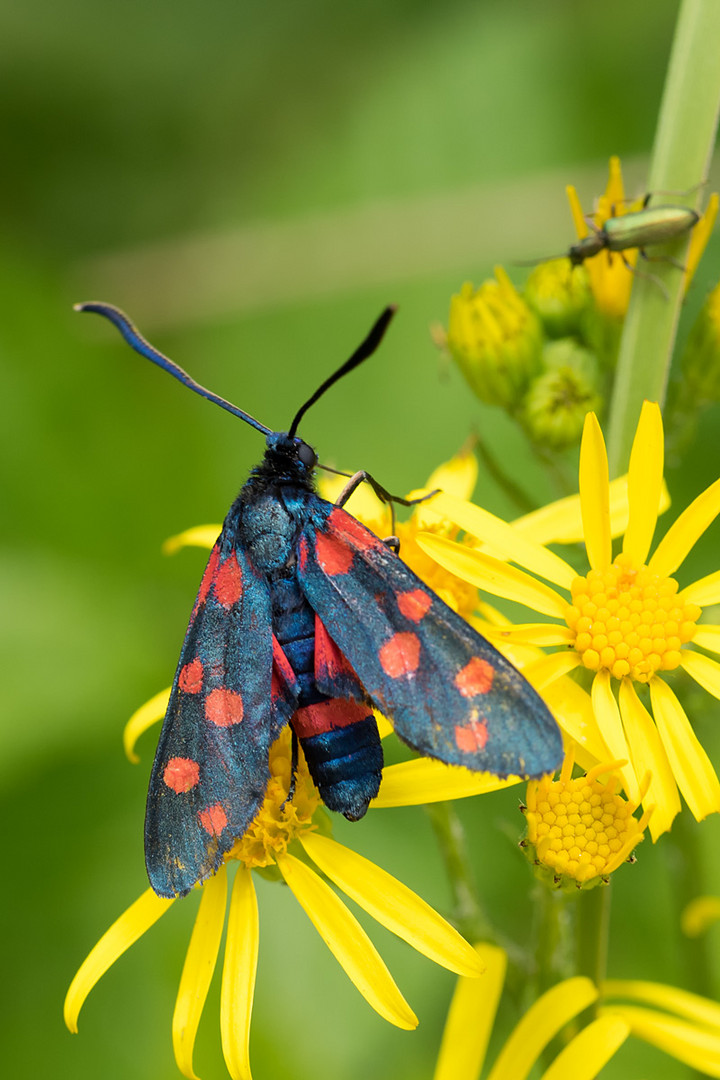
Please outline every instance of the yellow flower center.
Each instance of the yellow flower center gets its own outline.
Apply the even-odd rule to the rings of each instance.
[[[692,639],[701,610],[697,605],[686,603],[677,595],[678,583],[674,579],[653,573],[646,565],[635,566],[627,555],[620,554],[606,571],[590,570],[586,576],[576,578],[571,585],[572,601],[565,614],[566,623],[576,634],[574,645],[586,668],[595,671],[606,669],[617,679],[627,676],[646,683],[659,670],[670,671],[681,663],[681,646]]]
[[[301,753],[296,772],[293,799],[288,799],[291,782],[291,739],[290,730],[286,729],[271,748],[269,763],[271,775],[264,801],[253,823],[243,836],[236,841],[226,858],[240,860],[248,868],[269,866],[275,862],[277,854],[284,855],[289,844],[300,832],[313,830],[317,827],[311,820],[321,801]]]
[[[615,774],[605,783],[597,778],[611,766],[605,763],[580,778],[570,779],[564,770],[558,781],[546,778],[528,785],[526,817],[528,826],[528,839],[535,849],[537,860],[553,871],[557,877],[569,877],[581,884],[612,872],[618,864],[630,855],[632,849],[642,838],[646,817],[639,821],[632,815],[635,807],[615,792],[621,782]]]

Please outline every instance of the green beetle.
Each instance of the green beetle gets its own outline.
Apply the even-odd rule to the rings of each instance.
[[[581,265],[585,260],[598,254],[604,250],[620,254],[624,262],[623,251],[638,248],[644,256],[645,247],[666,242],[689,232],[700,219],[700,215],[690,208],[679,206],[669,206],[647,207],[651,195],[647,195],[642,209],[607,219],[601,229],[589,222],[593,231],[568,249],[567,256],[573,266]]]

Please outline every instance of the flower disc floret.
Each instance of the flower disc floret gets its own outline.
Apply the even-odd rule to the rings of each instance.
[[[599,778],[616,767],[618,762],[604,763],[583,776],[571,780],[572,761],[570,767],[564,766],[560,777],[556,780],[546,777],[528,784],[526,816],[528,828],[527,841],[534,846],[536,861],[552,871],[557,882],[569,877],[578,886],[606,876],[625,860],[642,837],[649,813],[639,820],[632,816],[638,805],[629,802],[616,792],[621,782],[614,773],[604,782]]]
[[[574,645],[585,667],[593,671],[604,669],[617,679],[628,676],[637,681],[648,682],[656,672],[673,670],[681,664],[681,647],[692,639],[701,610],[697,605],[685,602],[678,595],[678,584],[675,579],[654,573],[645,565],[636,566],[626,554],[620,554],[607,570],[590,570],[586,576],[576,578],[571,584],[572,602],[565,614],[566,623],[575,634]]]
[[[313,817],[321,802],[320,797],[311,779],[302,755],[296,769],[294,792],[290,799],[292,763],[289,731],[285,731],[271,749],[269,764],[271,777],[263,803],[255,819],[243,836],[236,841],[226,858],[239,860],[249,869],[266,867],[275,863],[278,856],[284,855],[291,841],[300,835],[316,829],[318,824],[313,824]]]

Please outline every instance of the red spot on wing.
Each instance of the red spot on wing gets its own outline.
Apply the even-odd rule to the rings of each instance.
[[[273,661],[286,684],[290,687],[295,687],[297,679],[289,661],[275,635],[273,633],[272,638],[272,645]]]
[[[354,723],[365,719],[370,713],[369,707],[360,703],[345,699],[331,699],[298,709],[292,720],[292,726],[298,736],[302,738],[330,731],[334,729],[346,727]]]
[[[242,595],[242,572],[234,551],[217,569],[214,580],[214,596],[222,606],[228,609],[238,602]]]
[[[355,518],[340,507],[336,507],[328,516],[328,525],[335,535],[349,537],[353,542],[353,546],[362,551],[377,550],[387,552],[387,548],[377,536]]]
[[[206,599],[213,581],[219,560],[219,548],[215,546],[210,555],[201,583],[196,603],[196,608],[200,606]]]
[[[164,783],[176,793],[184,793],[196,786],[199,780],[199,764],[190,758],[174,757],[168,761],[163,774]]]
[[[198,818],[201,825],[209,835],[219,836],[227,824],[227,817],[224,809],[221,803],[217,803],[212,806],[198,813]]]
[[[205,703],[205,715],[208,721],[220,727],[227,727],[241,722],[243,718],[243,702],[240,694],[225,688],[216,688],[209,693]]]
[[[180,689],[186,693],[195,694],[201,692],[204,672],[202,661],[198,658],[196,658],[184,665],[180,672],[178,684]]]
[[[318,616],[316,614],[315,625],[315,668],[316,678],[329,681],[343,675],[350,675],[356,678],[354,670],[345,656],[330,636],[326,628]]]
[[[408,632],[401,632],[396,634],[379,649],[379,657],[381,665],[386,674],[392,678],[396,678],[414,673],[419,665],[420,649],[420,642],[416,634]]]
[[[308,553],[308,545],[306,537],[303,534],[300,538],[298,549],[298,561],[300,570],[304,571],[306,566]]]
[[[455,685],[463,697],[471,697],[489,692],[492,686],[494,670],[489,662],[479,657],[473,657],[458,673],[455,677]]]
[[[488,739],[487,723],[483,720],[471,720],[467,726],[455,726],[455,741],[459,750],[464,753],[475,753],[484,749]]]
[[[432,605],[432,597],[427,593],[421,589],[414,589],[414,590],[396,595],[397,599],[398,607],[402,615],[414,622],[419,622],[424,616]]]
[[[331,576],[346,574],[353,563],[353,551],[347,544],[333,536],[319,532],[316,537],[315,552],[317,561],[324,572]]]

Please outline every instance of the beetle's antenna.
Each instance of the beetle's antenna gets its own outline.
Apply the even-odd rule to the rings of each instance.
[[[226,400],[203,387],[194,380],[180,367],[153,347],[139,332],[128,317],[118,308],[103,302],[87,302],[74,305],[74,310],[81,312],[89,311],[104,316],[117,328],[124,339],[135,351],[168,372],[191,390],[243,420],[259,431],[267,435],[271,434],[270,429],[260,423],[247,413]]]
[[[345,363],[323,382],[310,398],[301,406],[293,420],[288,433],[292,439],[295,435],[299,424],[306,411],[337,381],[356,367],[375,352],[379,345],[392,318],[397,310],[396,306],[388,306],[377,320],[364,340]]]

